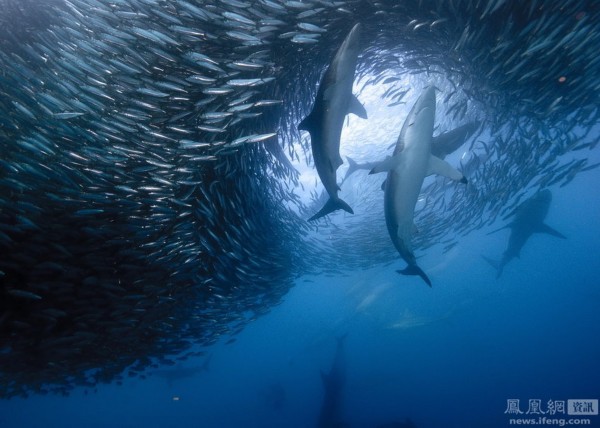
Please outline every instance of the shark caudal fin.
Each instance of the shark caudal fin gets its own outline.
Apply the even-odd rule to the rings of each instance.
[[[487,257],[482,255],[482,258],[492,266],[496,270],[497,274],[496,279],[500,278],[501,275],[503,270],[503,266],[501,262]]]
[[[432,283],[428,277],[422,269],[416,265],[410,265],[405,268],[406,269],[401,270],[397,270],[398,273],[404,275],[417,275],[421,277],[427,284],[430,287],[432,287]]]
[[[351,214],[355,214],[352,209],[346,202],[339,198],[335,199],[334,198],[330,198],[319,212],[318,211],[315,215],[308,219],[308,221],[313,221],[319,218],[329,214],[337,210],[341,209]]]

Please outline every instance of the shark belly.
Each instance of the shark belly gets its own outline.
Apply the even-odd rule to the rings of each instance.
[[[345,89],[336,84],[336,88],[331,88],[331,98],[325,107],[322,133],[322,141],[317,145],[321,147],[313,147],[313,151],[317,149],[322,160],[318,163],[315,154],[315,164],[320,178],[326,190],[332,198],[337,198],[338,189],[337,178],[337,169],[342,165],[343,161],[340,155],[340,142],[342,129],[349,103],[349,97],[345,93]]]
[[[416,261],[412,250],[411,239],[414,226],[414,212],[416,204],[425,175],[425,171],[427,167],[427,158],[419,159],[412,156],[404,156],[410,153],[403,153],[401,161],[398,167],[388,172],[384,197],[384,213],[389,234],[395,247],[405,261],[410,265],[415,265]]]
[[[410,241],[414,227],[413,223],[415,206],[425,177],[434,173],[440,174],[466,184],[466,180],[461,173],[442,160],[431,155],[433,130],[435,115],[435,90],[434,86],[429,86],[419,98],[409,113],[403,125],[392,156],[387,158],[372,169],[370,174],[388,171],[384,189],[384,212],[388,231],[395,247],[402,257],[408,264],[407,268],[398,272],[404,275],[418,275],[431,287],[431,282],[423,270],[417,265]]]

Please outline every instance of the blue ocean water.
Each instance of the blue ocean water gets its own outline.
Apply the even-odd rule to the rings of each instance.
[[[25,427],[474,428],[521,425],[600,426],[599,322],[599,178],[597,80],[598,7],[593,1],[533,2],[527,7],[502,0],[451,2],[428,0],[397,5],[394,1],[328,2],[283,1],[43,0],[0,0],[0,377],[0,428]],[[426,85],[438,86],[434,135],[474,122],[482,131],[446,158],[468,175],[469,187],[427,177],[416,215],[415,250],[419,264],[434,283],[431,289],[419,278],[395,273],[405,266],[386,235],[381,205],[381,176],[367,176],[365,167],[341,178],[351,160],[369,163],[387,156],[410,109]],[[307,223],[323,193],[307,134],[296,129],[309,110],[322,71],[344,38],[346,27],[363,19],[370,44],[361,50],[354,91],[370,118],[346,118],[340,153],[345,162],[335,177],[356,214],[334,213],[325,222]],[[504,217],[511,206],[544,188],[553,194],[546,222],[568,239],[535,233],[500,275],[481,256],[499,261],[510,240]],[[191,359],[164,354],[183,350],[199,354]]]
[[[76,388],[70,396],[36,396],[0,401],[0,426],[4,428],[137,427],[247,427],[251,428],[292,427],[304,428],[316,426],[324,394],[321,372],[329,372],[336,349],[336,338],[345,335],[346,379],[342,391],[341,416],[346,427],[373,427],[394,421],[405,423],[408,417],[416,427],[475,428],[510,426],[510,418],[559,418],[548,413],[548,402],[600,398],[600,344],[598,259],[600,196],[596,188],[600,178],[596,170],[578,176],[569,186],[556,189],[546,222],[569,238],[563,241],[547,235],[534,235],[523,249],[520,259],[511,260],[500,280],[480,255],[498,256],[506,246],[508,230],[486,236],[487,229],[470,234],[445,256],[431,251],[419,260],[430,272],[435,287],[429,288],[416,278],[398,276],[394,271],[402,262],[338,276],[314,276],[300,278],[281,304],[251,324],[230,344],[219,343],[207,351],[212,357],[207,371],[169,381],[150,372],[148,379],[126,379],[122,385],[99,385],[94,389]],[[207,357],[200,357],[163,370],[174,370],[200,366]],[[506,414],[509,400],[518,399],[522,415]],[[543,416],[530,407],[530,400],[540,400]],[[600,416],[586,416],[593,426],[600,426]],[[566,422],[577,417],[564,415]]]

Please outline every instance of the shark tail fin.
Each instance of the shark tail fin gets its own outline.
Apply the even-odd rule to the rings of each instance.
[[[496,278],[500,278],[503,268],[501,262],[492,259],[482,255],[482,258],[492,266],[497,271],[497,275]]]
[[[337,210],[342,209],[350,214],[354,214],[352,209],[346,202],[339,198],[330,198],[319,212],[318,211],[315,215],[308,219],[308,221],[313,221],[319,218],[329,214]]]
[[[410,265],[405,268],[406,269],[401,270],[397,270],[398,273],[404,275],[417,275],[421,277],[427,284],[430,287],[432,287],[432,284],[430,280],[426,274],[419,266],[415,265]]]

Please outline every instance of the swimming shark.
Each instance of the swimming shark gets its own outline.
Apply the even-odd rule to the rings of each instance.
[[[466,142],[480,126],[480,121],[472,121],[452,130],[433,136],[432,143],[431,154],[441,159],[455,151]],[[348,162],[349,166],[343,179],[342,184],[350,175],[359,170],[370,170],[374,168],[378,162],[369,162],[359,163],[347,156],[346,158]]]
[[[346,380],[346,368],[345,341],[346,335],[338,337],[333,363],[329,373],[320,372],[323,382],[325,391],[324,397],[319,416],[318,428],[340,428],[346,426],[341,420],[342,391]]]
[[[530,237],[535,233],[545,233],[559,238],[566,239],[564,235],[543,222],[548,213],[552,197],[550,190],[546,189],[540,191],[517,207],[514,213],[514,220],[506,225],[489,233],[490,234],[507,228],[511,229],[508,246],[504,252],[500,261],[493,260],[487,257],[481,256],[497,270],[497,278],[500,277],[506,264],[515,257],[520,257],[521,250]]]
[[[162,370],[157,370],[151,373],[166,380],[169,386],[172,387],[173,383],[182,379],[190,378],[200,373],[204,372],[208,372],[210,370],[209,366],[212,355],[211,353],[206,359],[201,366],[187,367],[179,367],[170,369]]]
[[[311,148],[316,169],[323,185],[329,195],[329,199],[321,209],[307,221],[312,221],[340,209],[353,213],[352,208],[338,196],[339,187],[337,183],[336,171],[343,162],[339,153],[341,133],[345,116],[349,113],[353,113],[362,118],[367,118],[367,114],[363,106],[352,93],[355,69],[359,52],[361,26],[357,23],[352,29],[343,42],[321,80],[313,108],[309,115],[299,124],[298,129],[309,131],[311,138]]]
[[[418,266],[412,249],[411,240],[412,234],[415,227],[413,222],[415,206],[425,177],[432,174],[439,174],[463,183],[467,182],[466,178],[457,170],[451,166],[445,161],[432,155],[431,152],[436,103],[435,86],[429,86],[418,99],[408,115],[403,125],[392,156],[387,158],[372,169],[370,174],[388,171],[384,186],[384,211],[388,232],[395,247],[401,256],[409,264],[406,268],[397,272],[404,275],[418,275],[431,287],[431,281],[422,269]]]
[[[432,144],[431,154],[436,157],[443,159],[448,155],[455,151],[467,141],[480,126],[481,122],[477,121],[473,121],[460,126],[452,130],[445,132],[433,137]]]

